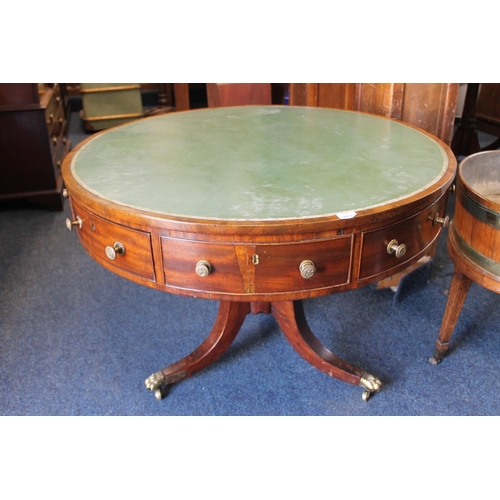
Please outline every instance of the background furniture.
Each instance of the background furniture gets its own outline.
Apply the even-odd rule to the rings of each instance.
[[[202,101],[206,106],[206,95],[205,84],[171,83],[139,83],[141,91],[143,96],[150,93],[157,94],[157,98],[154,104],[166,109],[163,111],[178,111],[187,110],[193,107],[199,107],[199,101]],[[66,83],[67,92],[70,97],[81,97],[81,89],[84,84],[78,83]],[[190,90],[193,95],[194,102],[190,103]],[[149,104],[142,102],[145,106]]]
[[[141,86],[137,83],[132,84],[110,83],[80,83],[80,92],[82,99],[82,110],[81,117],[87,131],[97,131],[112,127],[144,116],[141,97]]]
[[[240,106],[243,105],[272,105],[272,100],[271,83],[206,83],[208,107]]]
[[[463,112],[457,129],[453,137],[451,145],[453,151],[456,156],[467,156],[478,152],[497,149],[500,145],[500,84],[496,83],[468,83]],[[478,137],[478,130],[497,137],[493,142],[481,148]]]
[[[476,120],[476,129],[482,131],[500,138],[500,87],[500,83],[482,83],[480,86],[475,116]],[[488,146],[488,149],[497,149],[500,145],[500,139],[498,139],[492,144]]]
[[[69,110],[67,96],[64,88],[61,84],[4,83],[0,85],[0,200],[25,199],[41,204],[52,210],[63,210],[61,164],[63,159],[70,149],[67,133]]]

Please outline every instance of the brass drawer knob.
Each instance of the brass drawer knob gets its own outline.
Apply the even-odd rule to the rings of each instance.
[[[395,258],[399,258],[406,254],[406,245],[404,244],[398,244],[398,240],[392,239],[394,240],[391,240],[387,247],[387,252],[390,254],[395,254]]]
[[[82,219],[78,216],[76,216],[76,218],[73,222],[71,219],[67,218],[66,221],[66,226],[69,231],[73,231],[72,230],[74,226],[78,226],[81,230],[82,224]]]
[[[69,195],[67,190],[66,188],[62,190],[62,195],[64,199],[69,199]]]
[[[438,217],[440,216],[437,212],[433,218],[432,215],[427,216],[429,221],[430,219],[435,227],[437,224],[441,224],[445,228],[449,226],[450,220],[449,216],[445,216],[444,218]]]
[[[316,269],[314,263],[310,260],[305,260],[303,261],[302,261],[299,267],[300,275],[301,273],[302,278],[307,279],[309,279],[313,277],[316,273]]]
[[[204,260],[201,260],[197,262],[195,269],[196,274],[201,277],[205,277],[209,275],[210,274],[212,270],[212,266],[211,265],[208,261]]]
[[[113,246],[107,246],[105,249],[106,256],[111,260],[112,260],[116,259],[117,255],[124,255],[125,253],[125,248],[123,244],[119,242],[115,242]]]

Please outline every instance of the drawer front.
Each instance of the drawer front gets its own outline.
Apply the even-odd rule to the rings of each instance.
[[[263,294],[282,293],[338,286],[349,283],[352,242],[352,237],[348,235],[331,239],[312,242],[262,245],[241,245],[209,243],[166,237],[162,237],[162,251],[166,285],[192,290],[212,292],[247,294]],[[313,276],[308,278],[302,277],[299,267],[303,261],[312,261],[314,268]],[[206,276],[199,276],[196,269],[198,263],[205,266]]]
[[[433,222],[437,213],[443,218],[445,210],[445,197],[441,197],[434,205],[403,221],[371,231],[362,233],[362,249],[359,276],[360,280],[372,277],[405,263],[417,255],[433,242],[442,228],[441,224]],[[402,245],[406,247],[403,255],[398,256]],[[391,254],[388,250],[388,246],[392,243]]]
[[[104,219],[84,209],[76,203],[72,201],[74,221],[77,215],[81,220],[81,228],[75,226],[82,244],[89,253],[93,257],[104,265],[115,267],[146,279],[154,281],[154,271],[152,253],[151,237],[149,233],[124,227]],[[124,251],[122,255],[119,248],[113,252],[116,243],[122,244]]]
[[[255,250],[257,257],[253,258],[259,263],[255,265],[255,293],[287,292],[316,289],[349,284],[351,261],[352,238],[350,234],[332,239],[311,242],[288,244],[258,245]],[[301,263],[314,274],[310,277],[304,278],[300,272]]]
[[[166,285],[184,289],[228,293],[246,293],[235,245],[211,243],[187,240],[168,237],[161,237],[165,281]],[[196,271],[197,264],[204,261],[209,264],[209,272],[207,276],[200,276]]]

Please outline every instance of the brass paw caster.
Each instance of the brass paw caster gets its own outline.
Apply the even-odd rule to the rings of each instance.
[[[145,384],[147,389],[153,391],[156,399],[160,400],[164,398],[165,394],[162,390],[162,386],[163,386],[165,382],[165,378],[162,372],[160,371],[155,373],[150,376],[145,380]]]
[[[362,395],[362,401],[368,401],[368,400],[374,392],[379,392],[382,386],[382,382],[374,376],[365,372],[360,380],[359,385],[365,389]]]

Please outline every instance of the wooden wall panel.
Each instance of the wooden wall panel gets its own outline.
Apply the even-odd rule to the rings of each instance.
[[[343,109],[352,110],[356,109],[356,105],[357,101],[356,94],[358,90],[358,84],[348,83],[326,83],[324,84],[319,84],[317,89],[318,99],[318,106],[321,107]]]
[[[451,141],[458,98],[459,84],[443,83],[419,83],[415,84],[407,83],[319,83],[291,83],[290,88],[290,105],[312,106],[363,111],[400,120],[423,129],[435,135],[449,145]]]
[[[403,107],[401,119],[405,122],[421,128],[429,132],[443,140],[446,144],[450,145],[452,137],[458,97],[459,84],[448,84],[444,83],[432,84],[410,84],[406,83],[405,87],[403,103]]]
[[[319,106],[318,99],[319,97],[318,92],[320,84],[316,83],[291,83],[289,88],[290,96],[290,105],[303,106],[313,106],[311,107]],[[328,83],[323,85],[329,85]]]
[[[248,105],[270,105],[272,101],[271,83],[206,83],[207,93],[208,107],[218,107]]]
[[[359,86],[358,95],[359,95],[356,109],[360,111],[371,113],[395,119],[401,119],[402,106],[404,90],[404,84],[391,83],[379,84],[356,84]]]

